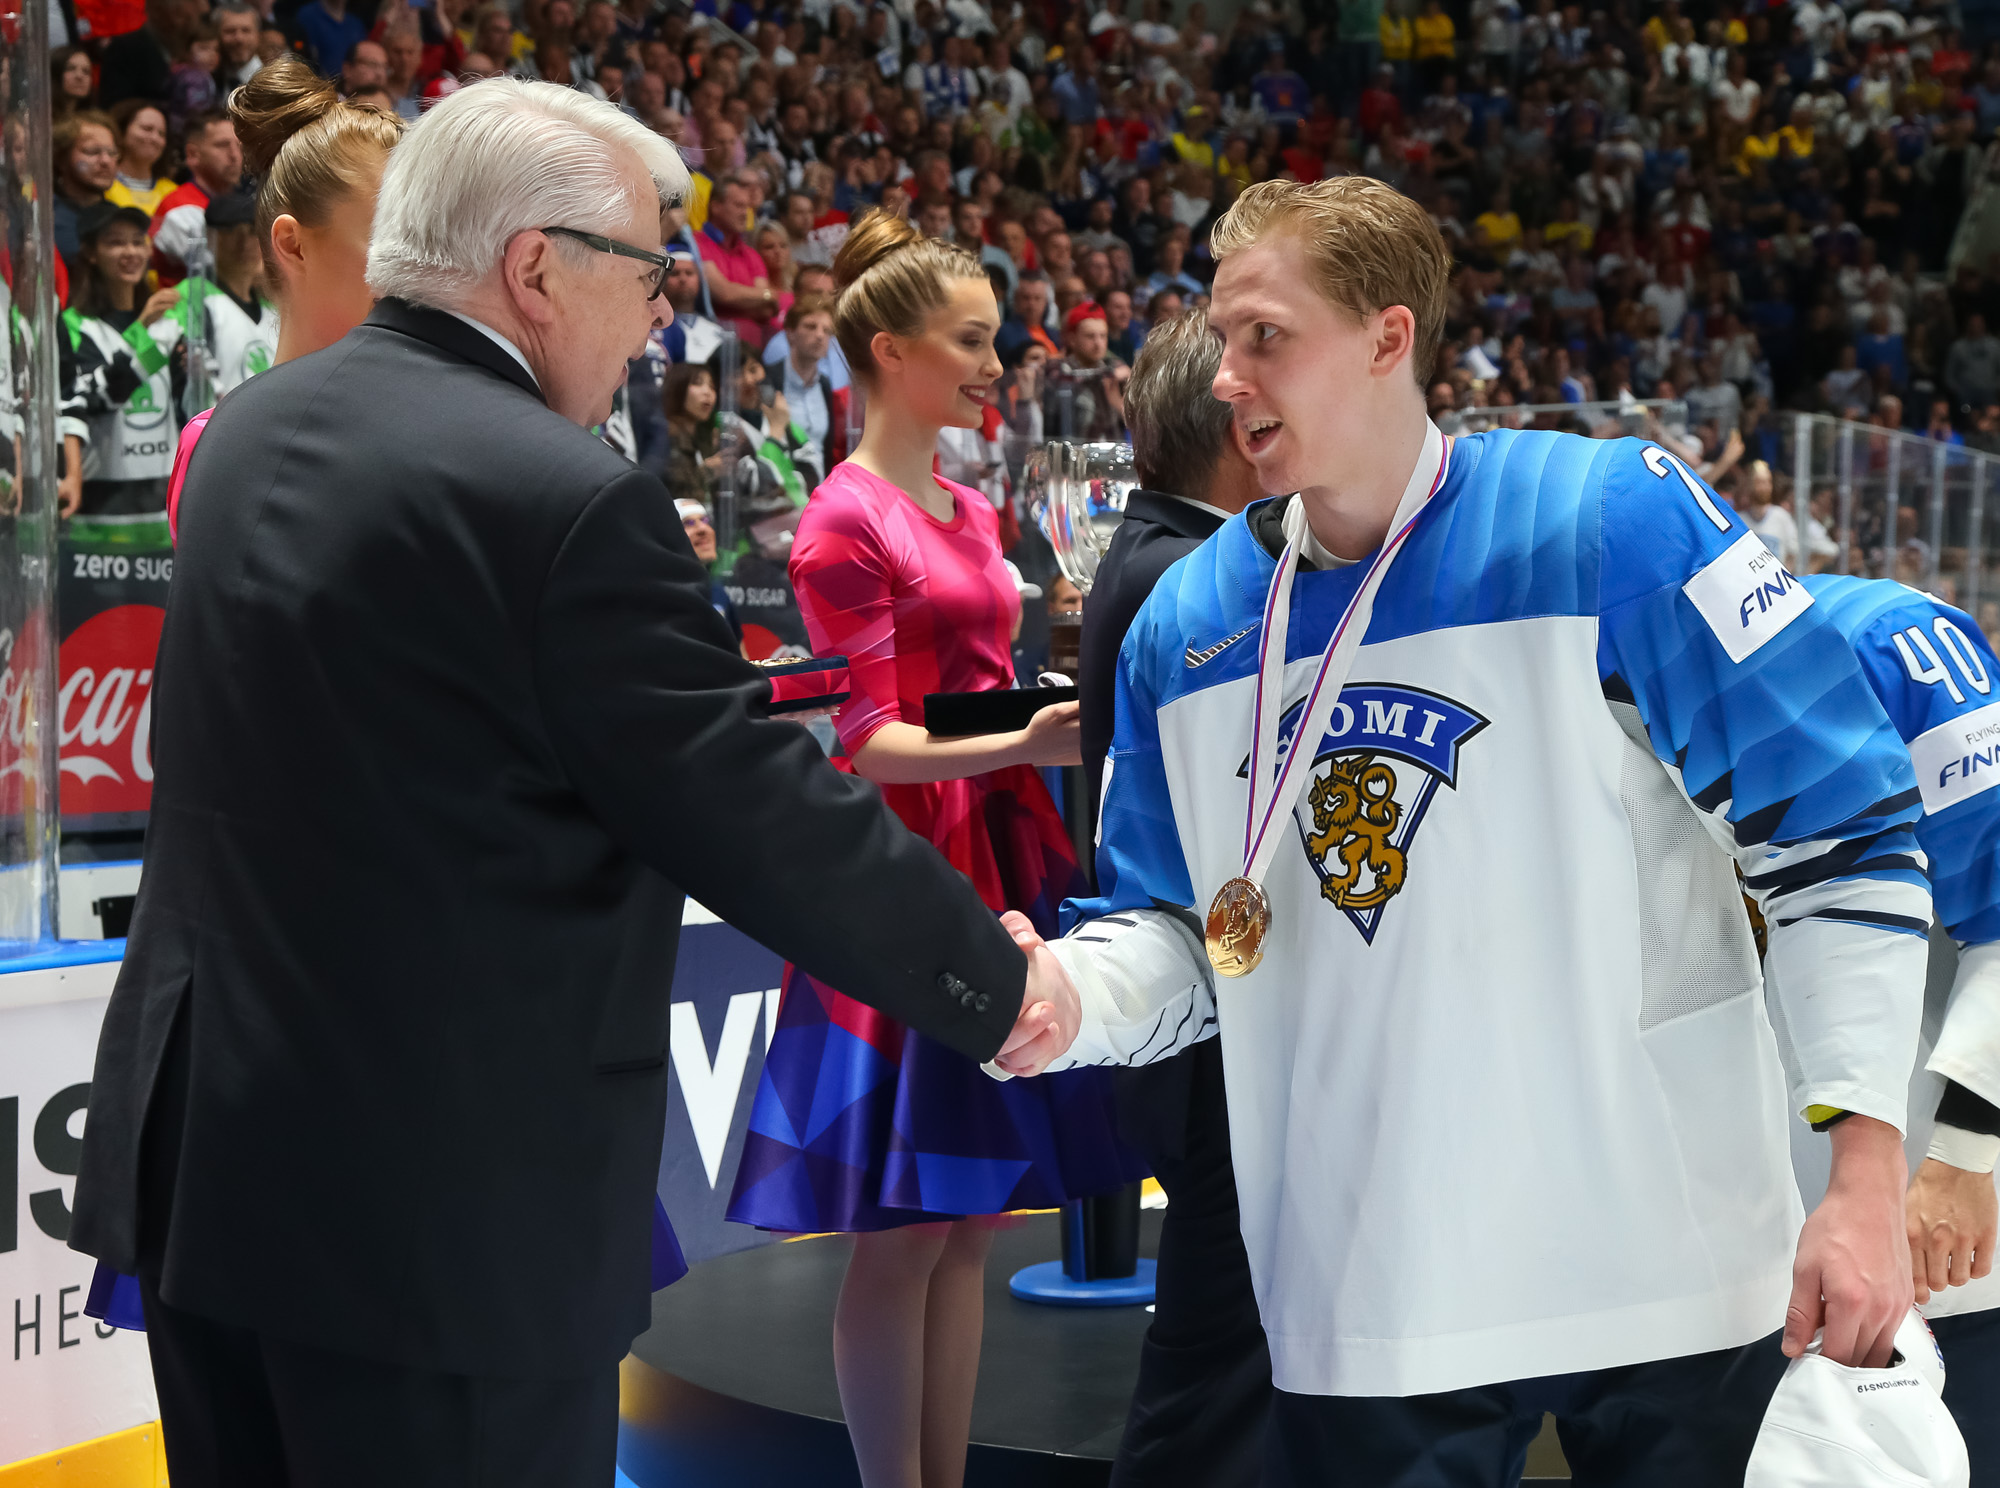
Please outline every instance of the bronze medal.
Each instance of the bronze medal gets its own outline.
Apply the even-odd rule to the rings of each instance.
[[[1251,973],[1263,959],[1264,942],[1273,921],[1269,901],[1261,887],[1247,878],[1237,877],[1226,882],[1213,898],[1206,920],[1206,951],[1215,972],[1234,979]]]

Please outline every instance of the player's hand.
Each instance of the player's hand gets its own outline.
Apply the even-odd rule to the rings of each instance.
[[[1855,1114],[1832,1128],[1833,1164],[1827,1195],[1807,1221],[1799,1239],[1782,1348],[1787,1357],[1799,1358],[1823,1327],[1822,1355],[1845,1366],[1874,1368],[1886,1367],[1893,1352],[1893,1338],[1912,1302],[1909,1254],[1903,1219],[1903,1193],[1907,1170],[1899,1134],[1889,1124]]]
[[[1080,765],[1080,703],[1074,702],[1053,704],[1037,711],[1020,737],[1021,741],[1017,757],[1020,762],[1036,766]]]
[[[1991,1173],[1973,1173],[1928,1157],[1920,1166],[1906,1197],[1906,1220],[1916,1301],[1927,1302],[1933,1293],[1988,1276],[1992,1270],[1996,1230],[2000,1228],[2000,1201]]]
[[[1066,1052],[1077,1036],[1081,1019],[1080,999],[1066,972],[1026,916],[1012,910],[1001,915],[1001,922],[1029,959],[1028,976],[1019,1019],[993,1063],[1009,1075],[1030,1076],[1040,1073],[1054,1060]]]

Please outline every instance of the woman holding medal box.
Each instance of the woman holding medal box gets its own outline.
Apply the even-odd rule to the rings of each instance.
[[[1060,902],[1083,884],[1062,822],[1035,767],[1079,762],[1078,705],[1052,704],[1017,732],[945,739],[922,725],[925,693],[1009,689],[1018,596],[1000,555],[996,512],[980,492],[937,477],[932,463],[940,429],[978,427],[1001,367],[992,347],[1000,312],[978,259],[883,213],[858,223],[837,258],[836,336],[869,397],[861,444],[816,491],[798,526],[789,569],[815,653],[848,656],[853,697],[835,719],[848,769],[877,782],[896,813],[970,878],[994,912],[1016,911],[1050,934]],[[983,1321],[983,1278],[993,1215],[1118,1188],[1144,1171],[1116,1141],[1108,1086],[1101,1071],[997,1085],[964,1057],[791,968],[730,1208],[730,1219],[774,1230],[854,1232],[857,1242],[835,1317],[834,1352],[844,1412],[867,1488],[951,1488],[962,1480]],[[835,1089],[853,1094],[830,1120],[818,1095]]]

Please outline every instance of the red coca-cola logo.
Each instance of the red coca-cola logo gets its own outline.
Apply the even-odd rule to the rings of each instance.
[[[24,783],[35,768],[29,752],[34,703],[27,669],[30,659],[39,654],[43,643],[39,617],[31,616],[24,624],[18,638],[12,628],[0,628],[0,662],[5,668],[0,674],[0,816],[16,817],[23,811]]]
[[[155,605],[126,604],[104,611],[80,625],[59,647],[60,688],[57,713],[60,724],[61,811],[66,816],[143,812],[149,809],[153,777],[150,753],[150,706],[155,660],[165,612]]]

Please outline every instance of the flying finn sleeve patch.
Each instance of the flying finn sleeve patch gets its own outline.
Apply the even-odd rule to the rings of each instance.
[[[1747,532],[1685,584],[1683,590],[1734,662],[1742,663],[1813,604],[1811,596],[1754,533]]]

